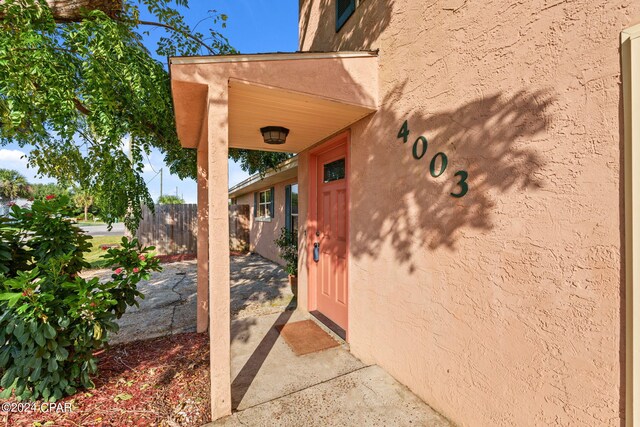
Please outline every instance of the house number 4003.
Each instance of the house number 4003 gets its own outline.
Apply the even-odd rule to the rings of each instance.
[[[442,152],[437,152],[432,158],[430,162],[429,169],[430,175],[435,178],[440,177],[446,170],[448,163],[448,159],[446,154]],[[449,193],[452,196],[458,198],[463,197],[468,191],[468,182],[467,184],[468,173],[464,170],[460,170],[453,175],[459,178],[457,183],[458,191]],[[418,136],[418,138],[414,141],[412,149],[412,154],[415,159],[419,160],[423,158],[427,152],[428,146],[428,140],[423,136]],[[409,131],[407,119],[405,120],[400,129],[397,136],[399,139],[403,139],[404,144],[408,141]],[[439,168],[437,166],[439,158]]]

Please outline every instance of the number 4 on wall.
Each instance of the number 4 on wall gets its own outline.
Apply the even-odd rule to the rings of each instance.
[[[402,138],[404,143],[406,143],[407,142],[409,133],[408,124],[407,120],[405,120],[403,124],[398,133],[397,138]]]

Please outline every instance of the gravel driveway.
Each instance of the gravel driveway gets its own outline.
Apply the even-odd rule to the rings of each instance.
[[[179,333],[195,331],[196,317],[197,260],[168,263],[163,265],[163,271],[153,273],[149,281],[140,282],[139,289],[146,297],[140,301],[140,307],[130,307],[121,319],[117,321],[121,329],[109,342],[113,344]],[[233,319],[264,315],[282,311],[289,303],[293,296],[288,285],[287,275],[282,267],[256,254],[231,256],[231,314]],[[98,276],[107,281],[111,274],[111,270],[92,270],[84,273],[85,278]]]

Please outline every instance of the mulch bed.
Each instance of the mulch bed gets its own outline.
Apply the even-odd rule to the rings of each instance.
[[[103,351],[99,356],[99,374],[94,380],[96,389],[82,391],[57,403],[71,403],[71,412],[45,413],[41,412],[11,413],[0,412],[0,426],[4,422],[9,426],[54,426],[169,426],[199,426],[210,421],[209,343],[207,334],[188,333],[118,345]]]

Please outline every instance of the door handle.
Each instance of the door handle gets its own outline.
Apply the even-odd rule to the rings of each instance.
[[[319,243],[317,242],[314,243],[313,254],[313,259],[316,263],[319,262]]]

